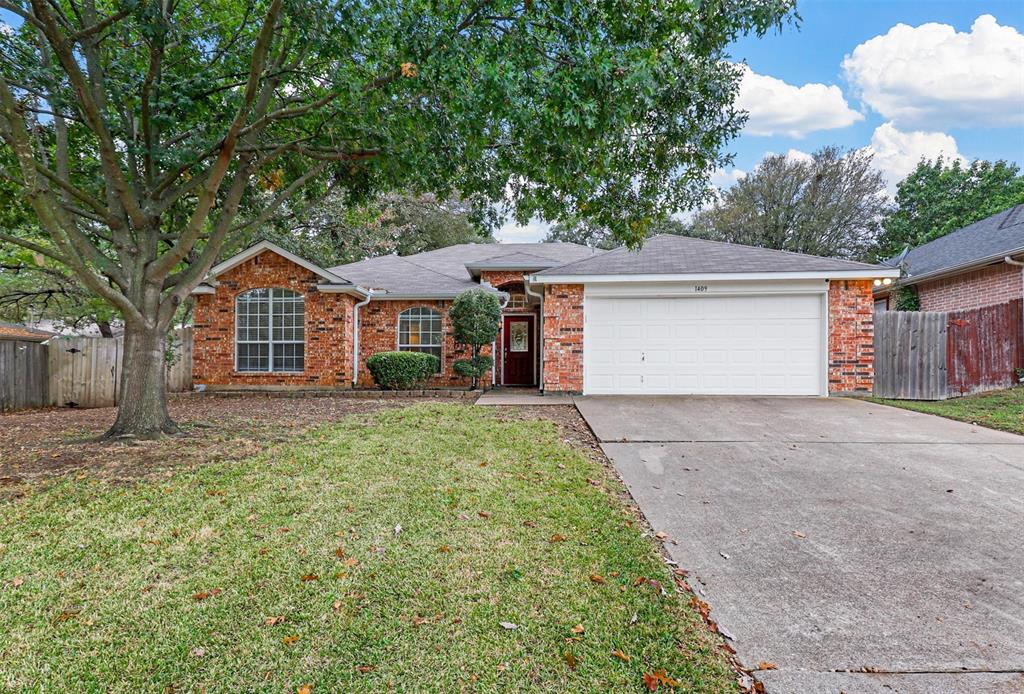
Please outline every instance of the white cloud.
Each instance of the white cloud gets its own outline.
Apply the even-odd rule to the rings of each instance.
[[[542,241],[550,229],[551,225],[539,219],[535,218],[525,225],[521,225],[510,219],[500,228],[494,234],[497,241],[505,243],[529,243]]]
[[[733,168],[729,169],[716,169],[712,174],[710,178],[710,184],[718,188],[729,188],[747,175],[747,172],[738,168]]]
[[[764,136],[782,135],[799,138],[814,131],[843,128],[863,119],[863,115],[851,109],[838,86],[818,83],[809,83],[802,86],[795,86],[773,77],[755,73],[748,67],[742,65],[743,75],[736,106],[747,111],[750,115],[744,130],[745,134]]]
[[[904,132],[897,129],[892,122],[887,122],[875,129],[871,142],[867,149],[874,154],[873,165],[884,174],[890,191],[895,192],[897,183],[913,170],[922,158],[933,159],[942,154],[946,160],[967,161],[958,151],[956,140],[946,133],[917,131]]]
[[[975,20],[969,33],[958,32],[949,24],[929,23],[916,27],[898,23],[886,33],[859,45],[843,61],[844,73],[865,103],[884,117],[901,127],[939,127],[983,125],[1007,126],[1024,124],[1024,36],[1013,27],[999,25],[995,17],[985,14]]]

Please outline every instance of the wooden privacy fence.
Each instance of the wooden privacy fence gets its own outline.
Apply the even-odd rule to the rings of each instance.
[[[0,410],[12,410],[51,405],[87,407],[113,406],[117,403],[122,370],[123,338],[57,337],[43,344],[0,341]],[[192,328],[182,328],[172,332],[170,355],[171,359],[167,371],[167,387],[171,393],[191,390],[192,354]]]
[[[1015,300],[1003,304],[955,312],[909,312],[887,311],[876,313],[874,338],[875,366],[874,393],[877,397],[928,400],[939,400],[981,391],[1006,388],[1018,382],[1016,370],[1024,368],[1024,300]]]

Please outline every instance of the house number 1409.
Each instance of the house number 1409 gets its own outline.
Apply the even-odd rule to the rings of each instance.
[[[706,285],[694,285],[694,291],[698,293],[708,292],[708,286]]]

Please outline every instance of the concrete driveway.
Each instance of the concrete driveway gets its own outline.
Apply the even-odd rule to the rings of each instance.
[[[608,397],[580,397],[575,402],[655,529],[669,533],[668,549],[712,608],[712,617],[732,636],[742,662],[750,668],[765,660],[779,668],[758,673],[770,693],[1024,692],[1024,438],[936,417],[839,398]]]

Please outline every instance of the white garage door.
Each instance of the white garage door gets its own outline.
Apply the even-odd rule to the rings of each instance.
[[[822,296],[818,294],[759,295],[655,298],[585,297],[584,357],[585,394],[718,394],[817,395],[823,392],[824,372],[822,352]]]

